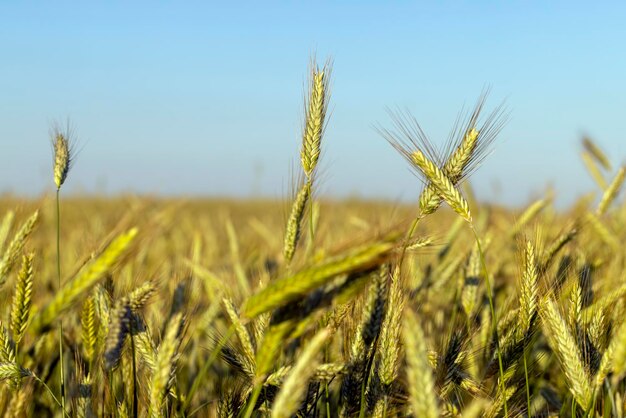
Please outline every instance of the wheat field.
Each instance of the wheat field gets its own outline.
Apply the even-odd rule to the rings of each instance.
[[[71,179],[76,140],[68,129],[53,129],[53,165],[50,171],[50,194],[34,200],[7,196],[0,199],[0,290],[5,303],[0,318],[0,412],[10,417],[440,417],[624,417],[626,404],[626,289],[625,264],[626,208],[619,196],[626,170],[616,164],[623,156],[607,156],[590,138],[580,141],[582,159],[598,188],[566,210],[557,210],[549,194],[520,209],[503,208],[475,200],[468,178],[488,155],[508,116],[502,105],[488,111],[487,94],[481,96],[471,113],[459,117],[447,142],[439,146],[429,140],[411,115],[393,112],[390,124],[377,130],[398,152],[398,164],[406,164],[415,173],[415,204],[327,200],[317,194],[316,182],[330,99],[331,65],[311,66],[301,141],[291,144],[300,157],[293,193],[283,201],[261,200],[175,199],[125,196],[110,198],[63,196],[64,184]]]

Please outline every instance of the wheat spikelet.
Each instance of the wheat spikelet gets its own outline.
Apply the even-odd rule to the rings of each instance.
[[[58,191],[64,183],[71,168],[73,163],[73,151],[74,143],[72,138],[73,134],[68,122],[66,128],[63,132],[59,125],[55,125],[52,130],[52,142],[54,153],[54,180]]]
[[[284,241],[284,247],[283,254],[287,263],[290,263],[293,258],[301,233],[301,226],[305,211],[306,206],[311,194],[311,183],[307,181],[298,192],[295,199],[287,222],[287,226]]]
[[[439,417],[439,413],[437,397],[435,392],[434,381],[431,369],[427,359],[427,351],[425,339],[422,329],[415,314],[410,310],[405,310],[404,317],[403,332],[402,332],[406,355],[407,369],[407,381],[409,393],[409,399],[415,416],[427,418],[435,418]]]
[[[293,300],[324,284],[334,277],[346,273],[367,270],[382,263],[390,254],[395,247],[394,241],[389,240],[369,244],[348,252],[344,255],[338,256],[316,266],[301,271],[291,276],[283,277],[272,282],[265,288],[249,298],[244,305],[242,312],[243,317],[252,318]]]
[[[11,313],[11,329],[15,343],[19,344],[23,336],[27,326],[30,314],[32,289],[33,285],[33,267],[32,265],[34,254],[23,255],[22,267],[18,275],[15,293],[13,299]]]
[[[422,152],[418,150],[412,154],[412,160],[416,166],[420,169],[427,180],[431,182],[441,196],[462,218],[471,223],[471,217],[468,205],[466,201],[448,178],[432,161],[428,160]],[[420,198],[420,208],[424,207],[429,203]]]
[[[105,343],[104,360],[105,358],[105,369],[110,370],[117,367],[121,358],[125,341],[130,331],[130,325],[132,312],[126,300],[122,300],[122,303],[117,305],[112,311],[110,321],[109,328]]]
[[[20,379],[29,375],[27,371],[26,371],[13,362],[0,362],[0,381],[9,380],[15,381]]]
[[[604,353],[600,368],[604,376],[599,372],[598,377],[604,378],[608,373],[611,368],[617,376],[622,377],[626,372],[626,322],[623,322],[616,331],[606,352]]]
[[[128,297],[128,302],[129,306],[133,312],[137,312],[143,308],[143,307],[154,293],[155,293],[156,289],[156,285],[153,281],[148,281],[132,291]]]
[[[534,247],[530,241],[527,241],[524,253],[524,271],[522,275],[520,299],[520,315],[519,319],[521,338],[530,328],[537,309],[538,289],[538,275],[536,265],[535,252]]]
[[[316,370],[318,363],[317,356],[331,334],[329,329],[325,329],[317,333],[307,345],[299,356],[297,360],[283,384],[274,402],[271,414],[271,418],[285,418],[293,416],[297,410],[304,392],[308,385],[309,380]]]
[[[606,181],[603,175],[600,171],[593,157],[587,152],[583,151],[581,154],[582,159],[588,172],[593,179],[596,183],[602,190],[606,190],[608,186]]]
[[[602,240],[604,242],[608,245],[615,251],[619,249],[621,245],[618,239],[604,224],[595,214],[591,212],[587,212],[585,215],[587,220]]]
[[[88,373],[86,376],[82,376],[78,385],[77,396],[75,408],[75,413],[78,418],[84,418],[93,416],[93,412],[91,408],[92,397],[93,386],[92,388],[93,382],[91,377]]]
[[[0,223],[0,253],[4,248],[4,246],[14,220],[15,215],[15,211],[8,211],[3,218],[2,223]]]
[[[473,315],[477,300],[478,288],[482,274],[482,267],[480,263],[480,254],[477,245],[474,245],[469,257],[463,282],[463,286],[461,290],[461,304],[466,315],[469,319]]]
[[[284,322],[270,326],[266,332],[256,354],[255,362],[257,366],[255,376],[257,382],[263,382],[273,367],[273,363],[277,357],[282,347],[283,341],[294,326],[290,321],[284,321]]]
[[[81,335],[83,350],[83,355],[88,363],[92,362],[95,354],[98,332],[96,320],[96,308],[94,298],[93,296],[89,296],[83,304],[81,316]]]
[[[0,320],[0,363],[10,363],[15,361],[15,353],[12,341],[6,329]]]
[[[246,362],[245,367],[252,372],[254,376],[255,362],[255,354],[250,335],[241,320],[230,298],[223,298],[223,303],[227,313],[235,329],[235,331],[241,344]]]
[[[611,183],[605,190],[596,210],[596,216],[602,216],[606,211],[609,206],[615,199],[617,197],[626,177],[626,167],[622,166],[618,171]]]
[[[180,335],[183,324],[183,314],[179,312],[170,318],[162,341],[157,353],[156,366],[150,383],[149,414],[150,417],[160,417],[166,394],[168,393],[171,380],[171,374],[175,369],[177,352],[180,345]]]
[[[583,296],[582,289],[577,281],[573,286],[570,293],[569,298],[569,308],[567,320],[568,324],[573,328],[581,324],[582,316],[582,304]]]
[[[347,368],[345,364],[335,363],[324,363],[326,364],[321,364],[315,368],[312,377],[315,381],[322,381],[326,382],[330,381],[346,372]],[[285,378],[289,375],[292,370],[292,366],[284,366],[268,376],[265,381],[265,385],[280,386]]]
[[[139,323],[139,320],[135,315],[133,325],[133,331],[132,336],[136,350],[142,362],[153,373],[156,367],[157,351],[148,328],[143,322]]]
[[[8,275],[13,267],[19,256],[22,252],[27,239],[34,229],[39,217],[39,212],[37,211],[29,217],[16,234],[6,250],[3,257],[0,261],[0,287],[4,284]]]
[[[390,282],[388,302],[388,306],[393,307],[387,310],[382,326],[379,344],[377,346],[377,357],[379,358],[380,364],[378,374],[382,385],[389,386],[394,382],[397,376],[400,357],[400,351],[401,347],[398,343],[401,339],[402,321],[406,298],[401,285],[399,269],[396,266],[390,278]]]
[[[471,160],[474,151],[478,142],[479,133],[475,128],[471,128],[464,136],[463,140],[452,155],[443,166],[442,171],[449,179],[452,184],[458,183],[463,177],[463,172]],[[435,212],[441,204],[442,198],[437,191],[437,188],[430,182],[420,195],[419,201],[424,203],[420,205],[421,217]]]
[[[322,138],[324,127],[329,95],[328,92],[328,86],[330,78],[330,64],[326,64],[322,69],[314,68],[312,72],[312,81],[306,111],[305,125],[303,134],[302,147],[300,155],[302,167],[307,178],[310,179],[316,167],[320,155]]]
[[[34,319],[33,325],[36,330],[41,330],[47,326],[58,317],[61,313],[67,309],[85,292],[98,282],[121,257],[130,245],[137,234],[137,229],[133,229],[121,235],[111,242],[101,254],[94,260],[81,269],[75,277],[61,289],[56,294],[54,298]]]
[[[584,409],[588,407],[590,403],[592,394],[592,389],[589,384],[590,380],[588,375],[581,360],[577,345],[565,322],[559,313],[555,304],[552,300],[548,299],[540,305],[540,312],[543,322],[544,327],[544,332],[552,349],[556,354],[563,370],[570,389],[577,403]]]
[[[611,165],[607,157],[602,150],[598,147],[596,143],[592,141],[589,137],[584,137],[582,141],[583,146],[586,151],[606,170],[611,170]]]
[[[430,160],[434,162],[454,186],[473,172],[488,152],[489,148],[506,121],[502,106],[498,107],[489,115],[481,126],[477,127],[478,123],[488,92],[484,92],[480,97],[472,113],[464,121],[460,114],[449,137],[447,145],[443,153],[438,152],[432,144],[414,117],[407,113],[390,113],[392,117],[396,130],[378,129],[379,133],[414,167],[413,154],[416,151],[424,152]],[[428,184],[420,195],[420,218],[434,212],[441,203],[442,199],[433,185]]]

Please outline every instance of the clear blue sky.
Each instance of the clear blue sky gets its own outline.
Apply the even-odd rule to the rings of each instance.
[[[493,152],[471,179],[480,197],[518,205],[543,191],[548,183],[557,187],[560,203],[593,188],[578,156],[580,135],[588,132],[620,164],[626,156],[626,24],[625,3],[512,1],[500,2],[295,2],[227,5],[204,2],[0,2],[0,190],[36,194],[53,189],[48,131],[51,121],[71,117],[82,148],[67,182],[67,190],[115,193],[122,191],[171,194],[248,195],[253,192],[276,197],[287,193],[297,163],[302,117],[302,99],[307,66],[312,52],[320,59],[334,58],[332,114],[324,144],[322,190],[326,195],[414,199],[421,188],[402,158],[371,128],[377,124],[390,125],[385,107],[407,107],[436,142],[442,142],[462,105],[472,105],[486,84],[492,87],[488,108],[506,99],[512,115]]]

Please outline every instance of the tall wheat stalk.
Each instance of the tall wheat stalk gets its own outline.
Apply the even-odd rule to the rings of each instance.
[[[72,164],[73,150],[71,141],[71,132],[68,121],[67,127],[64,133],[57,125],[53,130],[53,135],[52,140],[54,152],[54,180],[56,187],[55,199],[56,201],[56,260],[57,268],[58,290],[60,291],[62,286],[61,269],[61,252],[60,237],[61,233],[60,228],[61,222],[60,199],[60,190],[66,179]],[[62,412],[64,415],[66,410],[65,403],[65,383],[63,347],[63,321],[59,317],[59,356],[61,403]]]

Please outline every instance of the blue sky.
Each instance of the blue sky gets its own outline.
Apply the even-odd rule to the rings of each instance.
[[[479,197],[519,205],[543,192],[549,184],[557,188],[558,201],[565,204],[594,187],[578,157],[580,136],[587,132],[610,154],[615,165],[626,161],[626,135],[621,125],[626,109],[626,5],[617,3],[505,1],[501,2],[308,2],[213,4],[204,2],[0,2],[0,191],[36,194],[53,189],[48,131],[52,121],[71,117],[82,149],[67,182],[68,191],[154,193],[192,195],[286,195],[297,164],[302,118],[302,100],[308,62],[314,52],[321,61],[331,56],[334,61],[331,116],[324,143],[321,190],[325,195],[377,197],[411,200],[418,195],[420,186],[402,158],[372,129],[374,125],[390,126],[386,106],[410,109],[435,142],[444,141],[459,109],[473,104],[485,85],[492,86],[487,109],[506,99],[511,116],[493,151],[471,179]]]

